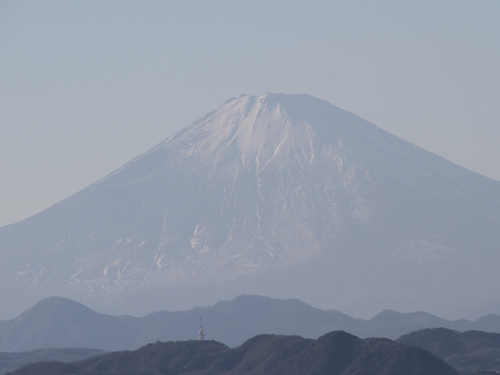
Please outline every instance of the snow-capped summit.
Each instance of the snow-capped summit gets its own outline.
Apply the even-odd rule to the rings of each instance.
[[[334,308],[353,314],[373,314],[388,308],[400,310],[425,310],[447,316],[500,312],[500,308],[485,291],[492,290],[500,255],[500,183],[473,173],[409,143],[348,112],[306,94],[290,95],[268,93],[258,96],[244,95],[234,98],[89,187],[29,219],[0,229],[0,244],[3,260],[0,272],[6,294],[21,290],[39,295],[61,294],[96,305],[109,302],[130,306],[142,298],[141,310],[127,306],[129,312],[147,312],[153,308],[189,307],[189,303],[209,303],[245,292],[279,297],[297,297],[321,307]],[[175,297],[175,301],[158,301],[157,290]]]

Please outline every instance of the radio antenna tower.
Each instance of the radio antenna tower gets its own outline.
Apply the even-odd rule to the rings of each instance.
[[[203,330],[202,321],[200,316],[200,324],[199,337],[199,341],[203,341],[204,339],[204,335],[205,337]]]

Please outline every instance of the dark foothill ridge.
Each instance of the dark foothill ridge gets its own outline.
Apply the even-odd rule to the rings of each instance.
[[[342,331],[332,331],[315,340],[302,338],[297,336],[261,335],[253,338],[236,348],[230,348],[223,344],[213,341],[160,342],[146,345],[135,351],[126,351],[110,353],[72,363],[46,362],[27,365],[9,374],[12,375],[65,375],[69,373],[84,375],[181,374],[270,375],[280,374],[297,375],[366,375],[372,374],[395,375],[456,375],[460,374],[444,361],[417,347],[400,344],[388,339],[361,339]]]

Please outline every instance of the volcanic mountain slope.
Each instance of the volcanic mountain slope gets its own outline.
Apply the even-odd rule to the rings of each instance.
[[[361,119],[326,102],[307,95],[266,94],[234,98],[114,172],[71,197],[26,220],[0,229],[0,295],[10,300],[12,308],[2,306],[4,316],[33,303],[35,298],[57,294],[77,299],[102,310],[142,314],[155,309],[179,309],[248,293],[299,298],[320,307],[334,307],[348,313],[372,315],[387,308],[403,311],[424,310],[451,318],[500,311],[500,304],[490,297],[500,281],[497,267],[500,262],[500,183],[470,172],[398,138]]]
[[[240,374],[265,375],[280,374],[353,375],[374,374],[397,375],[459,375],[452,367],[421,348],[406,346],[387,339],[369,339],[363,340],[342,331],[334,331],[314,340],[306,339],[296,336],[280,336],[268,335],[256,336],[237,348],[232,349],[214,341],[195,341],[156,343],[145,346],[134,352],[115,352],[72,363],[48,362],[27,365],[11,373],[13,375],[43,374],[59,375],[75,373],[84,375],[139,374],[222,374],[233,375]]]

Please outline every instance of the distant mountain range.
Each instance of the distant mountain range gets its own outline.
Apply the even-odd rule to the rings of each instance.
[[[156,312],[140,318],[129,316],[113,316],[100,314],[79,303],[59,297],[54,297],[41,301],[15,319],[0,322],[0,352],[16,352],[46,348],[94,348],[108,350],[136,349],[148,343],[156,341],[183,340],[197,339],[199,322],[201,316],[207,338],[234,347],[259,334],[298,335],[307,338],[317,338],[326,333],[335,330],[343,330],[360,337],[384,337],[394,339],[409,332],[425,328],[444,327],[461,331],[476,330],[500,332],[500,315],[490,315],[472,322],[467,320],[450,321],[422,312],[404,314],[386,310],[369,320],[356,319],[337,311],[316,309],[296,299],[282,300],[250,295],[243,295],[229,301],[221,301],[210,307],[196,307],[189,311],[167,312]]]
[[[223,375],[276,375],[280,374],[295,375],[402,375],[458,375],[458,372],[445,362],[421,348],[400,344],[390,340],[373,338],[363,340],[342,331],[336,331],[324,335],[315,340],[292,336],[261,335],[253,338],[236,348],[229,348],[223,344],[213,341],[186,341],[149,344],[133,352],[128,351],[109,353],[72,363],[48,362],[27,365],[11,373],[13,375],[64,375],[71,374],[94,375],[133,375],[140,374],[149,375],[160,374]]]
[[[500,280],[500,182],[473,173],[409,143],[348,112],[309,95],[264,94],[259,96],[245,95],[230,100],[130,162],[72,196],[23,221],[0,228],[0,300],[0,319],[15,316],[42,298],[57,295],[74,299],[107,313],[143,315],[150,311],[187,309],[244,294],[267,295],[278,298],[297,298],[324,309],[335,308],[352,315],[367,317],[389,308],[399,311],[427,311],[451,319],[500,313],[500,300],[495,298]]]

